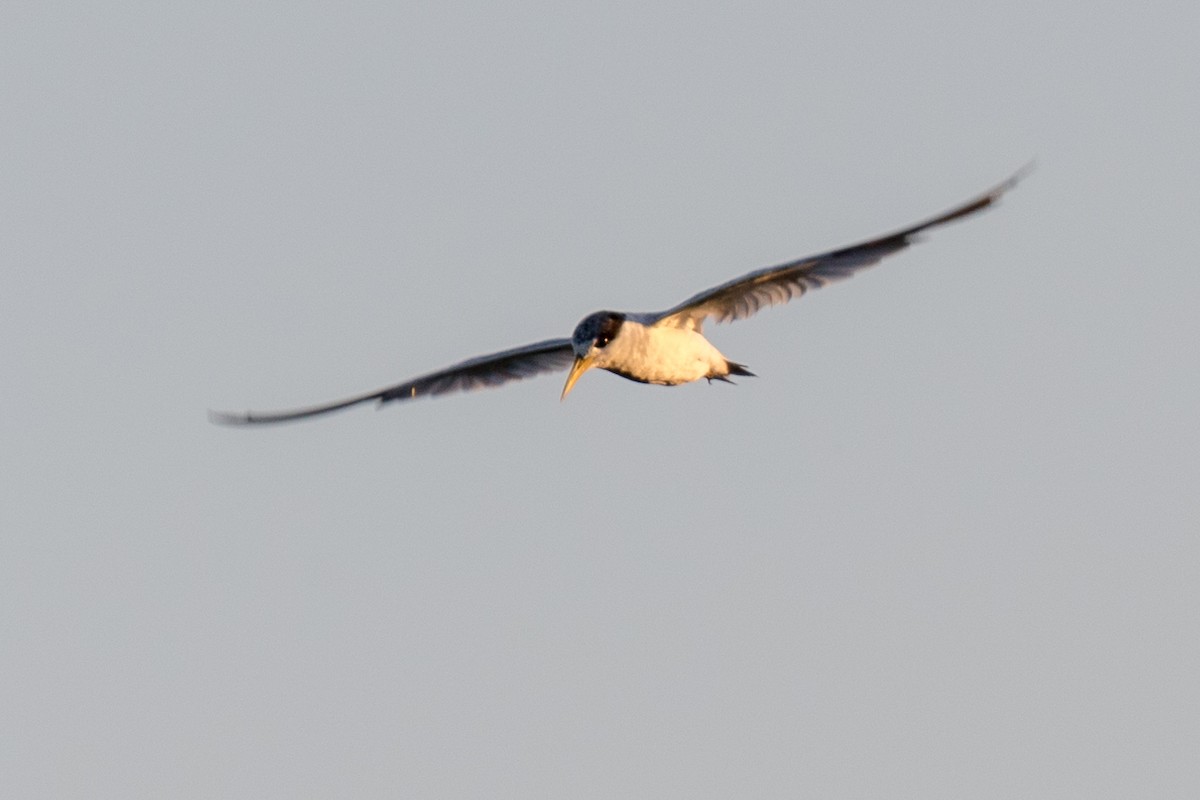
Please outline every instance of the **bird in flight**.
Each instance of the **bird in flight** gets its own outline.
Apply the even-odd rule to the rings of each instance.
[[[784,303],[831,281],[847,277],[914,243],[923,231],[969,216],[992,205],[1028,172],[1028,166],[996,187],[942,214],[872,240],[751,272],[702,292],[665,311],[646,313],[598,311],[579,322],[570,338],[557,338],[476,357],[381,390],[329,403],[290,410],[265,412],[209,412],[209,419],[218,424],[243,425],[285,422],[316,416],[368,402],[384,403],[497,386],[549,372],[569,370],[560,399],[565,399],[583,373],[591,369],[603,369],[639,383],[677,385],[703,379],[729,382],[729,376],[754,376],[745,366],[728,359],[703,336],[703,324],[710,319],[719,324],[746,318],[764,308]]]

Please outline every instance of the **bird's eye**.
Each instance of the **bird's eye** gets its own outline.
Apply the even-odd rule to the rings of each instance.
[[[604,336],[600,336],[595,339],[594,346],[599,349],[603,349],[610,341],[610,337]]]

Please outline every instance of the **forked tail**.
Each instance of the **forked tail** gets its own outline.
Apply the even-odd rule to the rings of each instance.
[[[726,359],[726,365],[728,372],[723,375],[710,375],[706,377],[710,384],[713,380],[717,380],[729,383],[733,383],[728,376],[731,375],[755,377],[755,374],[751,372],[743,365],[730,361]]]
[[[729,371],[728,374],[742,376],[755,377],[755,374],[748,370],[744,365],[726,360],[726,365]]]

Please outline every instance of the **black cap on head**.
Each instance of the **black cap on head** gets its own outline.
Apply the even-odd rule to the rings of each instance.
[[[617,334],[625,319],[625,315],[618,312],[608,311],[600,311],[587,316],[576,326],[572,339],[574,345],[594,345],[599,348],[605,347]]]

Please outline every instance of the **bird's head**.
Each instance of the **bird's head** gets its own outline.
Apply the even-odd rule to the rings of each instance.
[[[575,357],[560,399],[564,399],[582,374],[597,364],[597,359],[603,360],[603,350],[617,335],[625,319],[625,315],[618,312],[600,311],[585,317],[577,326],[572,337],[572,345]]]

